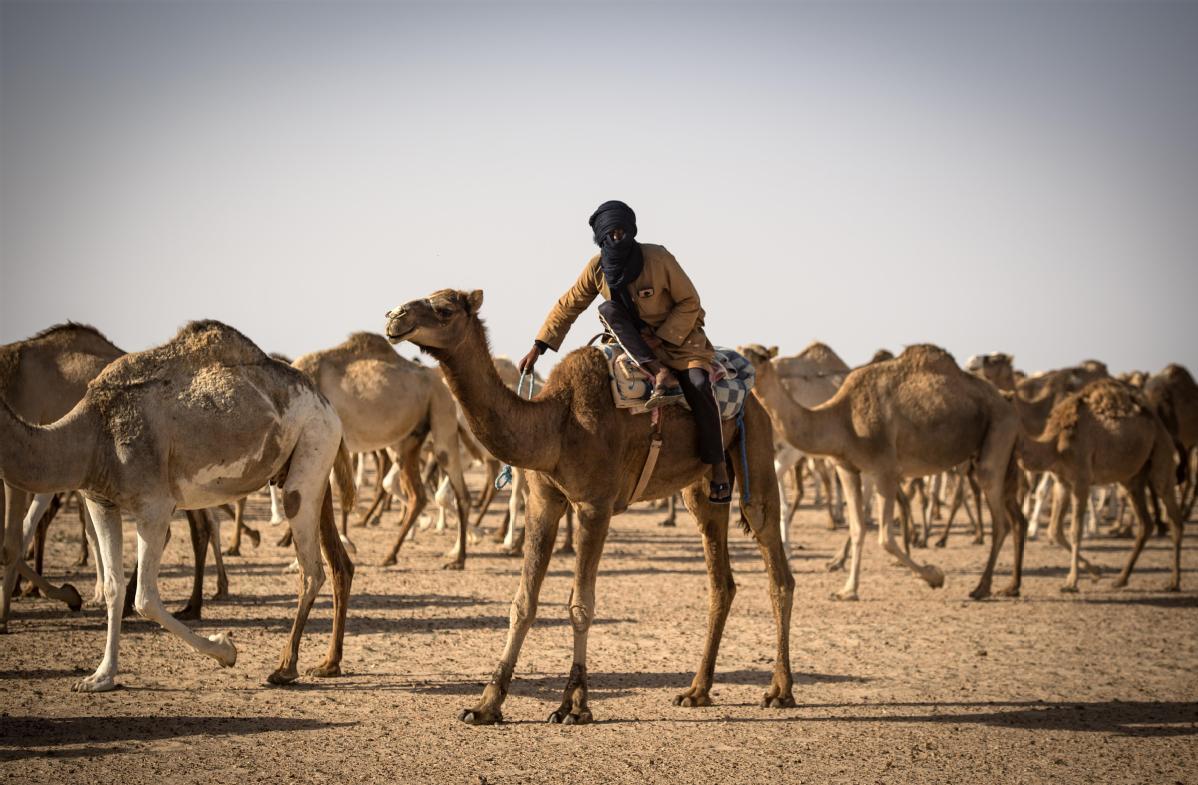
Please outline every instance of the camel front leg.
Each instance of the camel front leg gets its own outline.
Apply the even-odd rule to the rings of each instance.
[[[207,524],[202,518],[202,511],[188,509],[185,513],[188,520],[190,538],[192,546],[194,562],[192,591],[187,604],[173,615],[177,620],[194,621],[201,619],[203,600],[203,584],[205,572],[207,548],[209,544],[210,534]]]
[[[158,576],[162,554],[168,536],[171,507],[164,504],[157,508],[147,508],[138,512],[138,547],[137,586],[134,607],[141,616],[156,622],[200,653],[211,657],[224,667],[231,667],[236,663],[237,651],[227,634],[221,633],[206,638],[196,634],[168,612],[163,605],[158,592]],[[208,545],[206,537],[202,546],[197,551],[202,562]],[[201,517],[197,516],[197,531],[204,532],[207,528]]]
[[[115,678],[118,668],[119,641],[124,604],[125,582],[122,559],[122,542],[123,532],[119,508],[86,497],[85,501],[94,529],[96,540],[95,548],[97,568],[103,570],[103,591],[107,613],[107,635],[104,655],[101,662],[93,674],[75,683],[71,690],[78,692],[105,692],[115,689]]]
[[[1078,589],[1079,568],[1081,559],[1080,550],[1083,524],[1087,510],[1090,489],[1088,483],[1082,481],[1074,482],[1072,489],[1073,511],[1070,523],[1071,553],[1070,570],[1060,591],[1066,593],[1076,593]]]
[[[932,564],[921,565],[912,560],[895,540],[892,528],[895,502],[897,495],[900,491],[897,480],[887,477],[879,477],[877,483],[878,498],[881,502],[881,518],[878,537],[879,545],[898,560],[901,564],[923,579],[931,588],[941,588],[944,582],[944,573]]]
[[[588,635],[595,613],[595,588],[599,564],[610,523],[611,508],[597,508],[591,505],[579,505],[578,510],[578,541],[574,580],[569,603],[569,613],[573,636],[573,659],[561,705],[546,718],[549,723],[574,724],[587,724],[593,720],[588,703],[588,684],[586,664]]]
[[[847,499],[847,508],[850,530],[849,540],[846,545],[850,556],[849,569],[845,584],[841,590],[832,595],[832,599],[845,600],[857,600],[864,535],[863,510],[860,473],[838,465],[836,470]]]
[[[420,470],[421,438],[409,437],[402,441],[396,449],[396,462],[384,483],[390,492],[394,492],[394,477],[398,475],[401,490],[407,501],[405,512],[396,541],[383,562],[383,566],[396,565],[398,553],[414,522],[418,519],[426,504],[427,500]]]
[[[519,521],[519,512],[521,504],[527,494],[527,486],[524,469],[513,467],[508,506],[508,521],[504,528],[504,535],[502,544],[507,552],[514,555],[518,553],[515,547],[517,539],[517,530],[521,528]]]
[[[71,610],[79,610],[82,606],[82,598],[71,584],[65,583],[60,587],[53,586],[26,564],[23,558],[23,519],[30,502],[31,494],[4,483],[5,524],[3,534],[3,542],[0,546],[0,566],[3,570],[3,583],[0,599],[0,634],[7,633],[11,599],[18,575],[31,582],[44,596],[66,603]]]
[[[209,533],[210,545],[217,570],[217,589],[210,599],[215,600],[227,599],[229,595],[227,573],[223,561],[221,547],[221,524],[215,508],[204,510],[202,516],[206,523]]]
[[[708,500],[706,481],[702,480],[682,490],[684,504],[698,522],[703,539],[704,551],[709,583],[707,633],[701,660],[689,689],[674,697],[674,706],[697,707],[711,705],[710,691],[713,683],[715,664],[726,621],[736,590],[731,567],[727,541],[728,507],[717,507]],[[580,538],[586,529],[580,526]]]
[[[1034,504],[1028,517],[1029,523],[1028,540],[1035,540],[1038,535],[1039,523],[1043,506],[1049,491],[1059,484],[1052,473],[1047,471],[1041,474],[1041,478],[1034,491]],[[1056,505],[1058,497],[1054,489],[1053,501]]]
[[[457,540],[454,547],[446,554],[447,561],[442,565],[442,569],[455,570],[464,570],[467,553],[469,518],[471,499],[469,490],[465,482],[460,453],[455,442],[448,450],[438,450],[438,460],[446,463],[446,473],[452,486],[455,499],[458,521]],[[457,434],[454,430],[452,441],[456,442]]]
[[[267,683],[274,685],[286,685],[298,678],[299,646],[308,617],[325,577],[322,563],[318,531],[325,497],[332,492],[328,488],[327,469],[314,478],[313,466],[305,466],[301,472],[293,468],[284,485],[284,494],[296,493],[299,497],[299,508],[289,520],[299,569],[299,592],[296,614],[289,637],[278,666],[267,678]]]
[[[540,590],[550,561],[559,521],[566,508],[566,501],[559,491],[547,483],[530,476],[530,496],[527,514],[526,537],[520,583],[511,606],[508,636],[503,653],[478,704],[459,713],[459,719],[468,724],[481,725],[493,724],[502,721],[501,708],[507,694],[523,642],[535,618]]]

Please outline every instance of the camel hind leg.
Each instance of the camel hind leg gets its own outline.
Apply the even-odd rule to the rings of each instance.
[[[502,721],[502,705],[506,697],[523,642],[535,618],[541,587],[550,561],[560,519],[566,508],[566,500],[559,490],[530,471],[529,475],[530,493],[527,513],[526,538],[520,582],[511,606],[508,636],[501,658],[478,703],[459,713],[459,720],[474,725],[492,724]]]
[[[387,479],[398,475],[401,490],[407,501],[405,512],[396,541],[383,562],[383,567],[396,564],[399,551],[413,524],[419,517],[427,502],[425,490],[420,471],[420,455],[423,435],[413,435],[404,439],[396,449],[396,463]],[[393,481],[386,489],[395,493]]]
[[[748,471],[748,477],[736,442],[728,453],[738,487],[750,490],[750,499],[746,502],[741,498],[741,522],[752,534],[765,564],[768,581],[767,585],[776,628],[776,654],[771,682],[761,700],[761,706],[769,708],[785,708],[795,706],[789,647],[794,588],[794,580],[782,543],[779,523],[781,506],[773,471],[773,442],[769,417],[753,398],[746,404],[745,421]]]
[[[82,598],[72,584],[66,583],[56,588],[25,563],[23,556],[23,520],[31,495],[4,483],[5,524],[3,532],[3,540],[0,544],[0,567],[3,571],[3,584],[0,588],[0,634],[7,632],[11,598],[18,574],[28,580],[41,591],[44,596],[63,602],[74,611],[82,608]]]
[[[881,519],[879,526],[879,545],[898,560],[902,564],[924,580],[931,588],[940,588],[944,582],[944,573],[932,564],[921,565],[912,560],[895,540],[892,528],[895,503],[901,490],[896,478],[879,476],[877,480],[876,492],[882,504]]]
[[[103,692],[115,689],[115,678],[118,670],[119,646],[125,590],[125,582],[122,558],[122,544],[123,532],[120,512],[118,508],[87,498],[83,502],[87,506],[96,541],[95,551],[97,568],[103,571],[103,593],[106,605],[107,627],[104,655],[96,670],[89,676],[72,685],[72,692]]]
[[[319,534],[320,544],[325,560],[330,564],[333,580],[333,623],[328,650],[324,663],[307,671],[309,675],[321,677],[341,676],[340,662],[342,658],[344,633],[350,593],[354,571],[354,567],[338,533],[333,507],[331,488],[326,487],[321,509]]]

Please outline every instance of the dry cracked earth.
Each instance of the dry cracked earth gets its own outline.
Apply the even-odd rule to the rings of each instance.
[[[548,783],[976,782],[1177,783],[1198,781],[1198,555],[1192,535],[1185,540],[1183,592],[1166,594],[1168,540],[1153,538],[1127,590],[1112,590],[1110,573],[1121,563],[1129,541],[1098,537],[1084,548],[1109,574],[1072,596],[1059,593],[1068,555],[1040,540],[1030,544],[1022,599],[974,602],[967,599],[986,556],[959,523],[947,548],[916,552],[946,570],[945,588],[933,591],[866,542],[860,602],[831,600],[844,578],[824,569],[845,533],[827,531],[824,511],[804,507],[794,521],[792,565],[796,580],[792,643],[796,709],[759,709],[774,654],[774,628],[761,559],[753,542],[735,526],[730,538],[738,588],[718,662],[714,707],[675,708],[671,697],[688,685],[703,644],[707,586],[700,539],[689,515],[681,512],[677,529],[659,528],[660,510],[636,509],[614,520],[602,564],[590,651],[592,726],[559,726],[543,721],[558,702],[572,656],[567,609],[574,559],[555,555],[500,726],[471,728],[457,720],[458,711],[474,702],[501,651],[520,564],[486,539],[473,547],[464,573],[439,569],[451,536],[424,530],[402,550],[398,567],[377,566],[396,532],[397,514],[385,515],[380,526],[351,530],[359,552],[342,677],[273,688],[263,683],[278,658],[294,613],[297,576],[283,571],[293,555],[275,544],[263,496],[254,498],[249,513],[264,542],[228,559],[232,599],[206,604],[200,632],[230,631],[241,655],[234,669],[221,669],[154,625],[135,619],[124,624],[118,692],[75,695],[69,685],[95,668],[103,651],[104,615],[96,606],[75,614],[42,598],[15,601],[10,636],[0,638],[0,781],[30,783],[347,782]],[[77,554],[77,523],[69,512],[52,529],[46,570],[54,581],[71,580],[90,597],[91,569],[67,568]],[[169,605],[181,604],[190,588],[190,549],[181,519],[167,551],[161,585]],[[319,663],[330,630],[327,583],[303,642],[301,667]],[[1010,570],[1009,550],[1000,559],[998,586]],[[127,523],[126,564],[132,564],[133,538]]]

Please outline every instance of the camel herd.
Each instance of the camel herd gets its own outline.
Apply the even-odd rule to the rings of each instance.
[[[460,713],[468,724],[498,723],[564,517],[575,566],[568,610],[574,653],[561,704],[548,719],[568,724],[589,722],[587,652],[600,560],[612,516],[637,503],[681,497],[702,535],[710,584],[706,638],[693,681],[674,701],[681,706],[709,706],[719,644],[736,588],[728,556],[729,509],[709,502],[693,419],[674,407],[648,418],[613,406],[608,366],[601,352],[587,347],[566,355],[532,396],[517,394],[514,366],[491,356],[479,291],[441,290],[388,312],[384,335],[358,332],[336,347],[287,360],[266,354],[240,332],[216,321],[190,322],[169,342],[144,352],[124,353],[91,327],[68,323],[0,348],[0,465],[5,503],[0,631],[6,632],[17,579],[78,611],[83,599],[72,585],[54,586],[27,563],[25,554],[69,493],[78,494],[83,528],[97,565],[96,599],[107,607],[107,636],[102,661],[74,690],[99,693],[115,687],[122,616],[128,605],[226,667],[235,664],[238,650],[224,634],[201,638],[163,607],[157,574],[174,512],[188,512],[197,577],[183,618],[198,618],[206,550],[212,546],[221,575],[218,510],[235,518],[230,555],[239,556],[243,532],[256,543],[260,534],[243,522],[246,497],[266,487],[296,555],[300,591],[294,625],[270,684],[297,680],[299,640],[328,566],[333,583],[334,625],[327,657],[309,675],[338,675],[356,558],[348,526],[366,460],[373,455],[379,481],[363,526],[393,501],[403,507],[399,532],[383,564],[394,564],[433,492],[440,526],[455,516],[458,534],[444,566],[462,570],[503,463],[514,467],[508,515],[497,536],[524,560],[504,649],[480,700]],[[1085,523],[1099,505],[1135,519],[1135,539],[1115,586],[1125,585],[1149,536],[1167,522],[1172,541],[1171,590],[1179,590],[1181,539],[1198,487],[1198,386],[1182,366],[1115,379],[1100,362],[1024,377],[1006,354],[978,355],[962,366],[935,345],[911,345],[896,357],[885,351],[855,370],[820,343],[789,359],[756,343],[739,350],[756,367],[756,384],[740,419],[724,422],[725,445],[738,492],[737,516],[763,558],[776,631],[774,669],[762,706],[794,706],[788,634],[795,584],[788,562],[790,522],[810,471],[833,527],[847,519],[848,535],[833,568],[848,566],[837,600],[857,600],[867,524],[876,516],[879,546],[935,589],[945,584],[941,569],[912,559],[911,548],[928,544],[936,505],[951,506],[940,547],[959,508],[974,521],[975,542],[983,542],[982,503],[992,524],[988,554],[973,599],[1020,594],[1025,542],[1052,485],[1049,539],[1069,550],[1069,573],[1061,590],[1078,591],[1079,570],[1097,571],[1081,554]],[[123,514],[137,523],[137,566],[128,590],[122,562]],[[488,467],[483,504],[475,519],[464,470],[472,459]],[[1009,534],[1012,545],[1011,582],[993,593],[993,573]],[[391,346],[408,341],[439,362],[439,369],[404,359]],[[660,434],[661,449],[646,481],[639,483],[651,442]]]

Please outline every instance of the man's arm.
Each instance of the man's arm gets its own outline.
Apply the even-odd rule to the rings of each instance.
[[[557,352],[574,321],[587,309],[599,293],[594,274],[593,261],[588,263],[572,287],[559,299],[550,312],[537,335],[536,340]]]
[[[681,345],[694,329],[700,314],[701,308],[699,297],[694,285],[673,256],[670,256],[665,266],[668,289],[674,302],[674,306],[664,321],[655,331],[656,335],[669,344],[676,346]]]

